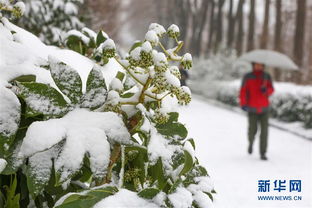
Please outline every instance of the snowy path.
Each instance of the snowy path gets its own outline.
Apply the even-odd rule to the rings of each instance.
[[[247,140],[246,136],[247,122],[246,116],[220,108],[213,106],[195,98],[188,107],[183,108],[180,112],[181,121],[185,123],[189,129],[189,136],[194,137],[196,142],[196,150],[200,163],[206,167],[215,184],[215,188],[218,193],[215,205],[216,208],[274,208],[278,207],[297,208],[312,208],[312,142],[274,128],[270,128],[269,137],[268,161],[261,161],[259,158],[258,137],[254,145],[254,152],[251,156],[247,154]],[[273,190],[274,187],[273,180],[287,180],[287,184],[292,179],[297,179],[302,181],[302,192],[289,192],[289,188],[287,185],[287,190],[279,193]],[[258,195],[298,196],[302,196],[302,201],[258,201]],[[258,180],[271,180],[271,192],[264,194],[258,193]]]

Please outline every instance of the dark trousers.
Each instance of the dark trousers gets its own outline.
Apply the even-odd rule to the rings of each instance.
[[[267,112],[259,114],[249,112],[248,115],[248,137],[250,145],[253,145],[253,141],[254,143],[256,132],[257,134],[258,124],[259,124],[261,129],[260,136],[260,154],[264,156],[267,150],[268,136],[268,125],[269,113]]]

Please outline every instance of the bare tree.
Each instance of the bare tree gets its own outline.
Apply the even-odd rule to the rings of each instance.
[[[270,0],[265,0],[265,10],[264,14],[263,27],[261,37],[260,44],[260,48],[264,48],[263,49],[267,48],[268,38],[268,28],[269,18],[270,12],[269,14],[270,4]]]
[[[195,56],[199,56],[201,51],[201,44],[203,31],[206,23],[207,14],[209,2],[209,0],[207,0],[199,2],[196,0],[192,2],[195,4],[193,5],[192,18],[193,33],[192,42],[193,47],[192,48],[192,52],[194,55]]]
[[[235,36],[234,36],[235,20],[233,13],[233,0],[230,0],[229,2],[228,19],[228,29],[227,34],[228,32],[227,37],[227,46],[228,48],[232,48],[233,41]]]
[[[237,28],[236,43],[236,49],[239,56],[242,52],[243,46],[244,33],[243,20],[243,6],[245,1],[243,0],[239,0],[236,16],[236,20],[234,21],[238,22]]]
[[[208,35],[209,33],[208,40],[208,53],[212,52],[211,51],[214,39],[215,31],[215,2],[216,1],[212,0],[210,8],[210,18],[209,31]]]
[[[303,46],[304,42],[305,26],[306,6],[306,0],[297,0],[297,7],[296,22],[296,26],[294,40],[294,45],[293,52],[296,63],[300,66],[302,66],[303,62],[303,51],[304,47]]]
[[[217,28],[216,26],[217,31],[216,36],[214,48],[214,52],[216,52],[222,42],[223,38],[223,11],[222,11],[225,0],[218,0],[218,6],[217,23]]]
[[[275,8],[276,12],[275,21],[274,40],[274,49],[281,52],[282,50],[282,41],[281,37],[282,25],[282,12],[281,14],[282,6],[282,0],[276,0],[276,4]]]
[[[250,0],[250,5],[249,22],[248,34],[247,41],[247,51],[249,51],[253,49],[254,47],[254,42],[255,26],[255,0]]]
[[[108,33],[109,35],[115,39],[118,39],[118,35],[120,27],[116,27],[117,24],[118,26],[121,22],[120,15],[119,11],[121,10],[122,3],[121,5],[121,0],[113,0],[115,1],[107,0],[98,1],[96,0],[86,0],[85,3],[88,10],[81,12],[87,13],[87,18],[90,22],[91,28],[97,31],[101,29]]]

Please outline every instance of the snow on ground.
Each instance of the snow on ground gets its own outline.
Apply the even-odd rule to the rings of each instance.
[[[200,163],[206,167],[214,182],[217,193],[215,204],[215,208],[277,208],[281,207],[286,208],[308,208],[312,207],[312,142],[272,127],[270,128],[268,150],[268,161],[260,161],[258,137],[254,145],[254,152],[251,156],[247,154],[247,119],[245,115],[234,112],[211,105],[193,96],[193,100],[189,106],[181,109],[181,121],[185,123],[189,130],[189,136],[195,138],[197,155]],[[288,186],[286,191],[278,192],[273,190],[274,187],[273,180],[291,180],[297,179],[302,181],[302,192],[289,192]],[[261,195],[296,196],[302,196],[302,201],[260,201],[257,197]],[[258,193],[258,180],[271,180],[271,191],[268,193]]]

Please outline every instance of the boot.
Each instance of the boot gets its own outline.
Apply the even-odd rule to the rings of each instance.
[[[253,148],[251,143],[249,143],[248,149],[248,153],[251,154],[252,154]]]
[[[268,160],[268,159],[264,154],[262,155],[261,156],[261,160]]]

